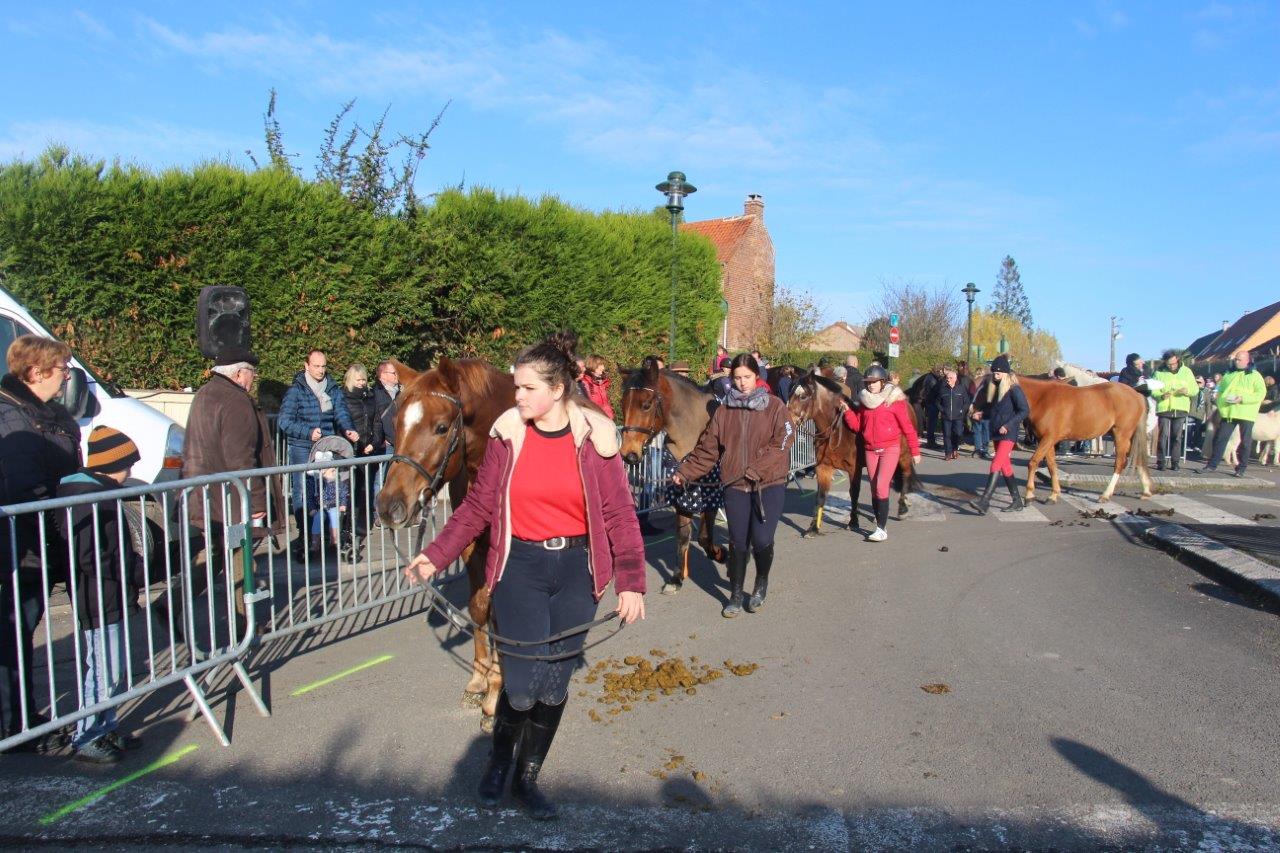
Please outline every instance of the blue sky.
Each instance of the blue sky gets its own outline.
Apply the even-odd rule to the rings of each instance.
[[[862,321],[881,280],[902,278],[957,287],[972,279],[988,296],[1005,253],[1018,260],[1036,322],[1057,335],[1069,360],[1105,368],[1110,314],[1125,318],[1121,350],[1153,354],[1280,298],[1280,10],[1276,3],[1082,3],[522,3],[38,4],[0,4],[0,159],[34,156],[53,140],[84,153],[166,167],[222,158],[246,164],[245,148],[262,153],[262,116],[269,87],[278,88],[286,146],[309,172],[323,129],[345,100],[357,97],[356,116],[367,123],[390,104],[389,128],[406,132],[424,129],[447,100],[452,102],[418,178],[422,193],[460,181],[533,196],[550,193],[589,209],[648,209],[662,201],[652,185],[681,168],[700,189],[688,202],[689,219],[735,215],[748,192],[763,193],[780,283],[814,292],[831,320]]]

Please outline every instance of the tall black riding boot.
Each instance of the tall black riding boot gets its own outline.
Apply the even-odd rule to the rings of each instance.
[[[1011,505],[1002,509],[1002,512],[1013,512],[1020,511],[1026,507],[1020,490],[1014,477],[1010,475],[1003,475],[1004,482],[1011,496]]]
[[[969,506],[973,508],[979,515],[984,515],[988,513],[991,498],[999,479],[1000,475],[998,472],[991,472],[987,483],[979,497],[975,500],[969,502]]]
[[[766,597],[769,574],[774,556],[774,545],[770,543],[767,547],[753,551],[756,572],[753,592],[745,603],[745,609],[751,613],[758,611],[763,605]]]
[[[744,549],[740,550],[731,545],[727,569],[730,586],[730,595],[729,600],[722,609],[722,616],[726,618],[733,618],[741,613],[744,599],[743,587],[745,582],[746,564],[750,553]]]
[[[478,788],[480,803],[483,807],[493,808],[499,805],[514,760],[516,746],[522,730],[529,715],[530,711],[518,711],[511,706],[507,693],[503,691],[500,695],[494,718],[493,734],[489,762]]]
[[[556,734],[567,700],[558,705],[548,705],[538,702],[530,709],[520,746],[515,777],[512,782],[512,796],[535,820],[549,820],[557,817],[556,809],[537,787],[537,777]]]

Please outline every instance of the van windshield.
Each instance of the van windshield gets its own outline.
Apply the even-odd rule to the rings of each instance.
[[[0,352],[7,353],[9,347],[18,336],[35,333],[19,321],[0,315]],[[77,364],[83,368],[93,382],[95,382],[113,398],[118,398],[126,396],[122,390],[115,384],[100,377],[87,365],[77,357]]]

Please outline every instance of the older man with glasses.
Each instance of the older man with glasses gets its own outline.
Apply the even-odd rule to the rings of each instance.
[[[1252,366],[1250,352],[1241,349],[1233,355],[1234,369],[1225,374],[1218,386],[1216,404],[1220,419],[1220,425],[1214,439],[1212,456],[1209,462],[1201,471],[1205,473],[1215,472],[1224,455],[1227,443],[1237,428],[1241,432],[1237,464],[1233,476],[1243,477],[1249,461],[1252,429],[1266,392],[1265,384],[1261,374]]]

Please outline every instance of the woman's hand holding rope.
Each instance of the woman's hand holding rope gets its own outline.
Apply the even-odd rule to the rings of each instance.
[[[426,557],[425,553],[419,553],[414,558],[404,569],[404,574],[407,580],[411,583],[417,582],[428,583],[437,570],[433,563]]]
[[[638,619],[643,620],[645,616],[645,608],[642,593],[631,591],[618,592],[618,604],[615,608],[621,621],[625,624],[632,624]]]

